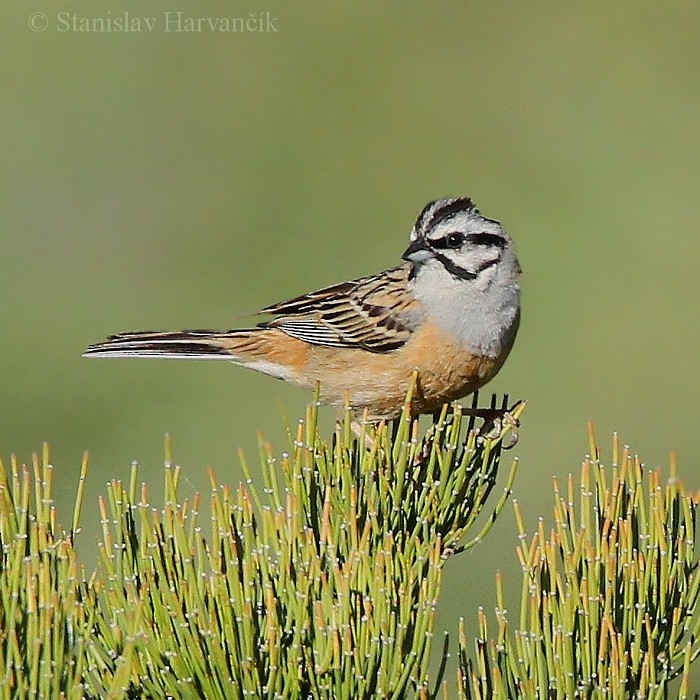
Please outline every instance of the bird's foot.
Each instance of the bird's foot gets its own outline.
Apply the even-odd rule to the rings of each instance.
[[[359,442],[363,440],[364,447],[371,452],[374,449],[376,442],[375,438],[370,434],[369,427],[374,425],[365,419],[363,421],[353,420],[351,422],[351,430]]]
[[[523,402],[519,401],[509,408],[463,408],[463,415],[471,416],[483,419],[484,423],[480,430],[479,441],[499,439],[506,428],[510,428],[508,439],[502,443],[503,449],[511,449],[517,444],[519,437],[519,430],[520,422],[514,415],[517,409]]]

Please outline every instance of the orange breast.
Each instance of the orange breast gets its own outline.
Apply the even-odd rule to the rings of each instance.
[[[413,408],[416,414],[437,411],[444,403],[459,399],[475,391],[491,379],[501,367],[510,349],[506,347],[502,356],[498,358],[474,355],[460,345],[452,343],[437,326],[428,322],[422,325],[402,347],[386,353],[374,353],[360,349],[313,345],[291,337],[277,329],[255,330],[226,339],[226,348],[239,363],[311,389],[320,380],[322,401],[343,409],[348,398],[354,413],[360,417],[367,408],[370,419],[393,418],[401,412],[413,372],[418,371],[418,390],[414,396]]]
[[[415,413],[424,413],[439,409],[442,404],[466,396],[485,384],[495,375],[505,359],[473,355],[460,346],[451,343],[436,325],[425,323],[403,347],[388,353],[372,353],[357,349],[340,349],[315,346],[311,348],[308,363],[303,373],[310,383],[320,380],[323,400],[340,408],[344,406],[346,391],[354,412],[361,415],[366,407],[371,418],[389,418],[398,415],[402,408],[412,373],[417,370],[419,375],[419,388],[414,400]]]

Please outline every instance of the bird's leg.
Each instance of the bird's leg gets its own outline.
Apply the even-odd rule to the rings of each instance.
[[[351,429],[353,433],[360,442],[363,438],[365,448],[372,452],[376,443],[375,438],[370,435],[367,428],[374,424],[368,420],[368,410],[365,408],[361,419],[353,418],[351,422]]]
[[[474,407],[462,409],[462,414],[465,415],[483,419],[484,423],[480,430],[482,439],[495,439],[500,436],[505,426],[511,427],[510,437],[507,443],[503,442],[503,449],[512,449],[518,441],[519,437],[519,433],[518,429],[520,424],[518,419],[514,417],[513,413],[520,404],[520,400],[511,407],[507,408],[507,399],[504,399],[504,404],[500,409],[493,406],[489,408],[480,408]]]
[[[367,434],[365,429],[360,422],[356,420],[351,420],[351,430],[359,442],[362,438],[364,432],[364,441],[365,445],[368,445],[368,441],[372,439]],[[371,449],[371,446],[368,448]]]

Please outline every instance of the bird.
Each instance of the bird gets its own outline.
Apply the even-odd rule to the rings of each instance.
[[[484,217],[468,197],[448,197],[429,202],[422,210],[410,232],[410,241],[399,265],[375,274],[347,281],[264,307],[259,313],[274,316],[252,327],[227,330],[141,331],[119,333],[85,349],[86,357],[136,357],[225,360],[305,388],[319,387],[321,402],[342,410],[349,406],[353,416],[371,421],[390,420],[401,414],[410,384],[415,382],[410,411],[415,415],[438,411],[443,405],[474,393],[497,374],[512,349],[520,321],[520,268],[513,241],[498,221]]]

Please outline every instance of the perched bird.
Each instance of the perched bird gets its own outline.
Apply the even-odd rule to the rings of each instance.
[[[418,380],[412,406],[413,413],[434,412],[446,403],[471,394],[493,378],[502,366],[514,342],[520,319],[520,268],[511,239],[498,222],[482,216],[469,198],[444,198],[427,204],[410,232],[410,244],[402,257],[405,263],[374,275],[338,284],[263,308],[260,313],[276,317],[247,329],[124,332],[86,349],[85,357],[140,357],[226,360],[309,389],[320,383],[321,401],[342,408],[347,401],[356,416],[366,415],[371,420],[394,418],[401,412],[413,373],[417,370]]]

